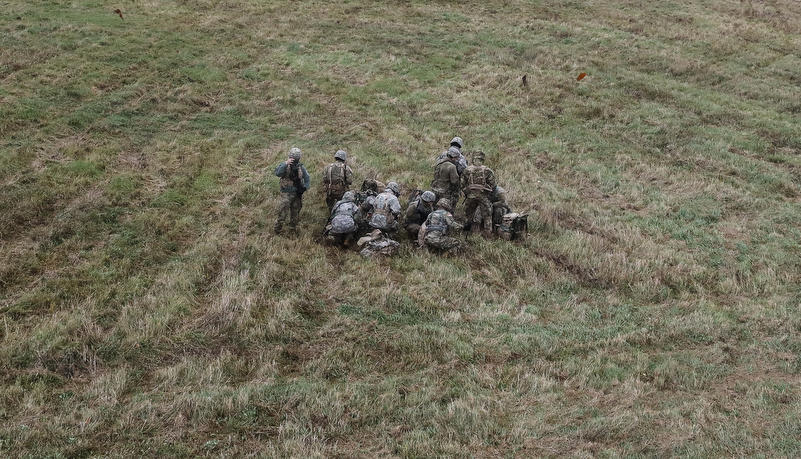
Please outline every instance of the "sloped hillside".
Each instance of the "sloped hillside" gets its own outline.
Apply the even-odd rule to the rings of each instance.
[[[94,0],[0,1],[0,456],[17,458],[242,457],[794,457],[801,448],[801,247],[801,4],[793,0],[644,2],[625,0],[386,1],[142,0],[111,4]],[[326,216],[320,174],[337,149],[346,149],[358,184],[365,178],[398,181],[406,193],[429,185],[434,160],[455,134],[465,139],[465,151],[482,149],[515,208],[529,212],[530,237],[522,244],[467,237],[468,249],[456,256],[436,256],[404,242],[399,255],[378,261],[320,243]],[[297,234],[272,235],[279,183],[272,171],[296,145],[312,177]]]

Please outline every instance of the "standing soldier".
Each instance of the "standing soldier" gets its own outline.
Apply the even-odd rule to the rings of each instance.
[[[455,207],[459,199],[460,185],[459,176],[456,165],[458,159],[461,154],[457,148],[451,147],[444,158],[438,159],[434,172],[434,176],[431,187],[438,199],[447,198],[451,204]]]
[[[463,140],[459,137],[455,137],[450,141],[449,149],[441,153],[436,160],[435,164],[439,162],[439,160],[446,157],[448,152],[451,148],[455,148],[459,152],[459,156],[456,165],[457,171],[460,176],[467,167],[467,162],[466,158],[462,155],[461,151],[463,147]],[[456,203],[452,201],[452,205],[456,206]]]
[[[483,165],[485,158],[485,154],[481,151],[474,151],[472,158],[472,165],[468,166],[461,177],[461,186],[466,198],[465,205],[466,218],[467,222],[465,229],[469,230],[471,226],[477,209],[478,209],[483,226],[484,237],[488,237],[492,231],[492,205],[490,201],[490,196],[496,185],[494,173],[491,169]]]
[[[398,224],[397,220],[401,210],[401,206],[397,197],[400,191],[399,186],[396,182],[389,182],[386,187],[384,192],[378,195],[373,202],[373,210],[370,222],[371,227],[387,233],[393,233],[398,229]]]
[[[275,233],[280,233],[286,218],[286,214],[290,212],[290,226],[293,231],[296,230],[299,219],[299,213],[302,207],[302,195],[310,187],[310,177],[305,167],[300,163],[301,149],[294,147],[290,149],[288,159],[277,166],[274,172],[276,176],[280,177],[279,185],[280,185],[281,196],[277,211],[277,220],[274,229]]]
[[[451,204],[445,197],[437,202],[435,211],[430,213],[425,223],[425,230],[424,242],[426,246],[448,252],[457,250],[462,246],[461,241],[455,238],[447,236],[449,230],[458,231],[463,227],[455,221],[451,213],[447,209],[451,208]]]
[[[410,239],[414,241],[418,239],[418,234],[422,225],[426,220],[429,214],[434,211],[434,202],[437,196],[431,191],[426,191],[417,199],[409,202],[405,216],[405,228]]]
[[[350,167],[346,165],[347,153],[343,150],[339,150],[334,154],[335,162],[328,165],[323,172],[323,182],[326,192],[326,202],[330,214],[334,205],[337,201],[341,200],[345,192],[349,190],[352,180],[353,173]]]

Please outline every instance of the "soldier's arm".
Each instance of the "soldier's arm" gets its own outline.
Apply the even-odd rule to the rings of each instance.
[[[496,185],[496,180],[494,174],[494,173],[490,168],[487,180],[487,185],[490,189],[494,189]]]
[[[461,231],[462,229],[462,225],[456,222],[452,215],[450,213],[446,214],[445,219],[446,223],[451,230],[456,231]]]
[[[458,186],[460,182],[460,177],[456,169],[456,167],[455,168],[451,169],[450,178],[450,184]]]
[[[348,166],[346,166],[345,171],[345,182],[347,186],[351,185],[353,181],[353,173],[352,169]]]
[[[308,190],[310,186],[310,175],[309,175],[307,170],[306,170],[305,166],[301,166],[302,173],[304,186]]]
[[[276,168],[274,172],[275,175],[280,177],[284,175],[288,166],[285,162],[281,162]]]
[[[329,183],[329,171],[331,167],[331,165],[328,165],[324,170],[322,176],[322,182],[324,185],[328,185]]]

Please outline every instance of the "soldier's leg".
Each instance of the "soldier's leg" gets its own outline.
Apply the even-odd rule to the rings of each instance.
[[[295,194],[293,198],[290,203],[290,226],[293,230],[296,229],[299,222],[299,214],[302,207],[302,197],[296,194]]]
[[[478,201],[479,212],[481,216],[483,224],[483,229],[485,237],[488,237],[492,232],[492,215],[493,209],[488,197],[482,196]]]
[[[467,224],[471,225],[474,219],[475,214],[476,210],[479,205],[479,201],[474,198],[467,198],[465,205],[465,216]]]
[[[276,222],[274,228],[274,232],[281,232],[283,225],[286,220],[287,214],[290,210],[290,206],[293,198],[293,194],[287,193],[281,193],[276,211]]]
[[[344,195],[344,192],[334,191],[330,192],[326,195],[326,202],[328,209],[329,215],[333,207],[337,202],[341,200]]]

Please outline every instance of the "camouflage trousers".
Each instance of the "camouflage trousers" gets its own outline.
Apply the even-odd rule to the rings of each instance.
[[[421,225],[417,223],[410,223],[405,226],[405,229],[410,240],[415,241],[419,238],[418,237],[421,227]]]
[[[441,231],[432,231],[425,235],[425,243],[427,247],[438,249],[445,251],[450,251],[459,249],[462,244],[460,240],[455,238],[445,236]]]
[[[468,197],[465,203],[466,218],[468,222],[481,221],[485,232],[492,232],[492,224],[493,208],[491,203],[486,195],[480,195],[477,197]],[[476,210],[478,210],[480,214],[476,215]]]
[[[331,211],[336,203],[341,200],[347,190],[343,189],[342,191],[336,190],[332,190],[327,192],[326,197],[326,204],[330,215]]]
[[[281,231],[283,225],[286,220],[287,214],[290,214],[290,227],[294,229],[297,227],[299,220],[299,214],[302,207],[302,197],[293,192],[294,193],[282,193],[279,202],[276,213],[277,215],[277,220],[274,228],[276,232]]]

